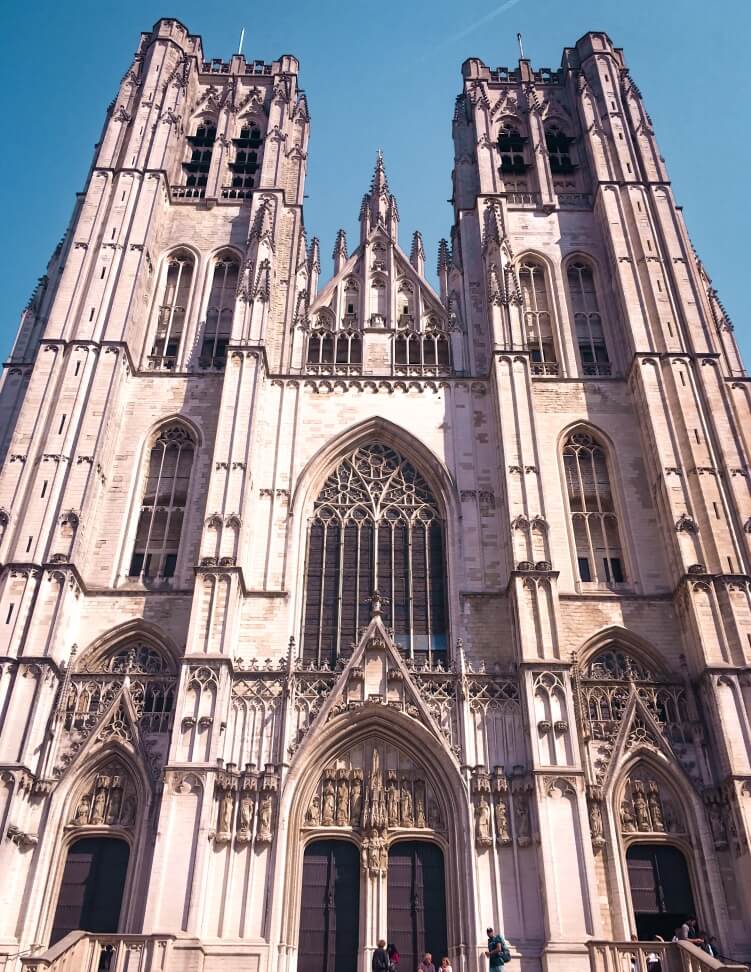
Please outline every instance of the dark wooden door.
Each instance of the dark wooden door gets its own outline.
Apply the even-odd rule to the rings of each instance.
[[[443,854],[439,847],[424,840],[394,844],[389,853],[387,914],[388,942],[395,944],[400,954],[400,968],[410,971],[417,968],[425,952],[431,952],[436,968],[447,951],[446,904]]]
[[[629,880],[638,936],[640,940],[651,940],[658,934],[667,940],[671,938],[676,927],[695,913],[688,870],[684,856],[677,848],[665,845],[645,844],[634,844],[627,850]]]
[[[358,849],[348,841],[315,841],[306,848],[304,858],[298,957],[298,967],[306,972],[351,972],[356,968],[359,943],[359,916],[360,866]]]
[[[71,931],[78,929],[94,932],[117,932],[129,857],[129,847],[125,841],[112,838],[97,837],[79,840],[70,847],[66,861],[51,933],[50,944],[54,944]]]

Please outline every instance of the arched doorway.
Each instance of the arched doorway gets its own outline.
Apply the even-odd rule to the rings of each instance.
[[[400,967],[408,970],[417,969],[425,952],[431,952],[436,967],[447,952],[446,902],[443,852],[436,844],[424,840],[395,843],[389,851],[387,910],[388,941],[396,945],[400,954]]]
[[[88,837],[75,841],[68,851],[57,903],[50,940],[50,944],[57,942],[71,931],[78,929],[94,932],[110,933],[117,932],[129,857],[129,847],[127,842],[121,839],[106,837]]]
[[[637,936],[641,940],[650,940],[660,934],[667,942],[672,938],[675,928],[683,922],[685,918],[695,914],[695,909],[688,868],[684,857],[679,849],[671,845],[648,843],[634,843],[627,849],[627,864]]]
[[[350,972],[357,967],[357,956],[359,943],[360,862],[358,848],[351,841],[319,840],[307,845],[304,856],[298,952],[298,966],[308,972]]]

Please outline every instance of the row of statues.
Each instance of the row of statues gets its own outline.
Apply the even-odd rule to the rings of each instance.
[[[493,843],[493,826],[495,830],[495,841],[500,847],[512,844],[515,835],[517,844],[521,847],[528,846],[531,840],[529,799],[526,792],[519,791],[510,799],[508,793],[497,792],[491,796],[482,790],[477,793],[475,800],[475,840],[478,848],[490,847]],[[513,816],[513,834],[512,836],[511,817]]]
[[[226,843],[231,840],[234,832],[236,844],[249,843],[253,840],[260,844],[267,844],[272,841],[276,799],[278,787],[278,776],[266,773],[261,777],[260,782],[256,776],[244,777],[238,781],[234,777],[222,776],[217,783],[219,793],[217,826],[214,839],[216,843]],[[256,825],[254,834],[254,820]]]
[[[97,826],[106,825],[130,827],[135,823],[137,803],[134,788],[129,776],[124,769],[115,768],[113,772],[97,774],[86,790],[77,802],[71,823],[80,826]]]
[[[442,829],[444,825],[439,805],[430,793],[424,779],[405,772],[399,773],[396,769],[381,770],[379,750],[374,748],[371,759],[371,768],[366,780],[364,769],[339,767],[326,769],[305,813],[305,825],[309,827],[348,827],[379,832],[389,828],[423,828]]]
[[[641,779],[629,779],[627,786],[626,793],[622,801],[620,813],[623,832],[652,832],[661,833],[674,831],[676,827],[676,814],[670,800],[662,800],[657,782],[652,780],[645,784]]]

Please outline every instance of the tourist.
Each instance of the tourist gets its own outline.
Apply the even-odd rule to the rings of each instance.
[[[388,944],[387,951],[389,962],[389,972],[397,972],[400,960],[399,954],[395,944]]]
[[[449,959],[446,955],[441,960],[439,972],[452,972],[452,967]]]
[[[372,972],[389,972],[389,957],[386,948],[386,944],[385,940],[381,939],[377,942],[377,947],[373,954],[372,961]]]
[[[647,968],[648,972],[661,972],[661,960],[659,952],[652,950],[646,954],[646,958]],[[664,939],[659,935],[654,935],[654,941],[664,943]]]
[[[489,959],[489,965],[491,969],[500,969],[506,962],[510,960],[510,955],[507,944],[502,934],[496,935],[492,927],[488,927],[486,931],[488,938],[488,948],[485,954]]]
[[[430,952],[426,952],[421,963],[419,967],[419,972],[436,972],[435,966],[432,960],[432,955]]]

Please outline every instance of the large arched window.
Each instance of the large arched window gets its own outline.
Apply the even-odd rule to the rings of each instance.
[[[550,305],[544,269],[542,265],[533,259],[526,258],[521,265],[519,274],[524,304],[525,332],[525,343],[530,352],[533,375],[558,375],[558,370],[553,339]]]
[[[182,164],[185,176],[185,186],[190,190],[184,194],[199,198],[204,198],[216,136],[216,123],[210,119],[203,119],[198,122],[195,133],[187,139],[190,149],[190,158]]]
[[[195,263],[192,254],[186,250],[178,250],[171,255],[167,261],[165,281],[161,299],[158,305],[156,331],[148,362],[151,367],[173,370],[177,364],[184,332],[187,307],[190,295]]]
[[[234,159],[228,164],[232,175],[231,184],[223,189],[222,196],[226,198],[235,198],[239,199],[250,198],[255,185],[256,173],[259,167],[259,152],[262,144],[260,130],[255,123],[246,123],[242,127],[238,138],[233,139],[233,144],[235,148]]]
[[[226,350],[230,339],[239,277],[239,261],[233,254],[225,254],[216,260],[214,265],[210,291],[206,311],[206,318],[199,362],[202,367],[223,368],[226,361]]]
[[[195,447],[194,439],[184,426],[177,424],[162,429],[155,440],[150,452],[148,469],[133,552],[128,576],[148,578],[169,578],[174,575],[182,530],[184,514]]]
[[[553,125],[546,129],[545,136],[546,146],[549,156],[551,172],[554,175],[564,175],[573,173],[575,167],[573,161],[571,153],[571,145],[573,140],[557,127]]]
[[[320,491],[309,528],[303,642],[305,661],[332,663],[349,650],[371,615],[370,598],[375,590],[382,596],[384,624],[393,629],[396,642],[411,657],[445,658],[446,644],[444,525],[430,488],[414,467],[394,450],[379,443],[360,445],[339,464]]]
[[[527,168],[524,155],[524,147],[526,140],[515,127],[504,125],[499,132],[498,147],[501,161],[500,172],[504,175],[523,175]]]
[[[564,468],[579,576],[580,581],[618,584],[625,581],[625,567],[620,543],[618,523],[609,476],[605,451],[589,432],[577,429],[569,435],[563,450]]]
[[[591,267],[581,261],[569,264],[567,272],[568,285],[574,316],[574,323],[583,376],[609,376],[612,372],[612,366],[609,358],[593,275]]]

